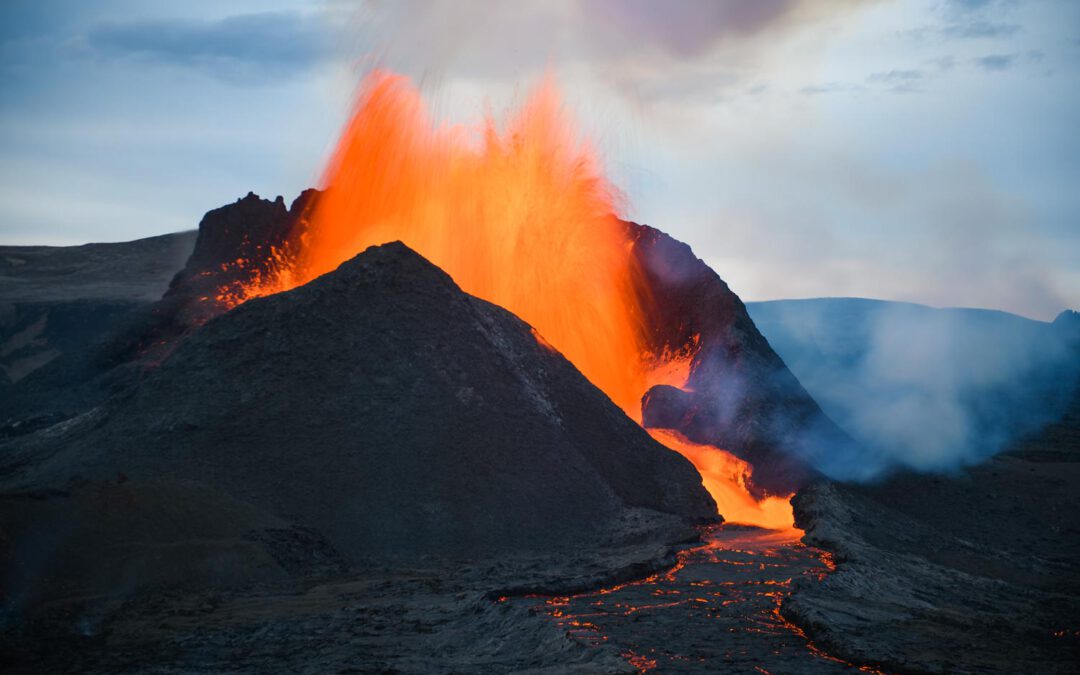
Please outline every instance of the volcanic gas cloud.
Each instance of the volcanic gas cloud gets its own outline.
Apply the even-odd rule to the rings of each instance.
[[[618,219],[623,197],[604,176],[592,147],[577,133],[550,78],[544,81],[502,126],[489,115],[476,127],[435,123],[418,92],[404,77],[377,71],[364,80],[352,116],[321,179],[325,191],[293,229],[285,246],[275,251],[271,274],[245,286],[223,289],[221,299],[228,305],[299,286],[333,269],[370,246],[400,240],[449,273],[464,291],[509,309],[530,324],[632,418],[641,423],[641,396],[655,384],[684,387],[697,340],[656,354],[644,337],[652,299],[632,254],[624,223]],[[705,484],[727,520],[777,528],[792,528],[791,507],[783,496],[756,501],[745,488],[750,466],[722,449],[690,443],[666,431],[653,436],[692,461],[703,475]]]

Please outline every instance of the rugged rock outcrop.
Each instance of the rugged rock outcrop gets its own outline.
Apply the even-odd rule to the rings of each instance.
[[[0,524],[7,541],[5,598],[105,593],[162,582],[208,585],[332,571],[374,557],[427,553],[474,558],[496,550],[559,550],[637,538],[660,541],[687,536],[686,521],[716,519],[715,506],[688,460],[656,443],[561,356],[539,341],[530,327],[505,310],[463,293],[446,274],[398,242],[370,249],[326,276],[288,292],[249,301],[189,334],[159,367],[147,373],[139,386],[80,417],[9,444],[0,460]]]
[[[789,494],[818,475],[810,466],[824,453],[837,451],[854,443],[821,410],[754,325],[740,299],[715,272],[693,254],[690,247],[653,228],[627,222],[635,253],[641,269],[646,302],[645,318],[654,353],[676,352],[689,343],[698,345],[684,390],[661,384],[646,393],[643,400],[643,421],[646,427],[673,428],[695,442],[714,445],[729,450],[754,465],[753,484],[762,493]]]
[[[234,203],[209,211],[200,222],[194,247],[184,266],[176,273],[164,294],[143,319],[114,341],[112,359],[118,363],[138,359],[154,361],[164,358],[180,337],[228,309],[234,302],[238,288],[272,275],[279,260],[289,255],[290,234],[303,224],[307,211],[319,192],[307,189],[287,208],[281,195],[271,202],[251,193]]]

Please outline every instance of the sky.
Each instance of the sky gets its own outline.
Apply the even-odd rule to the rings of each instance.
[[[935,305],[995,308],[1045,320],[1080,302],[1080,4],[1067,0],[558,0],[499,2],[488,0],[191,0],[178,4],[135,0],[3,0],[0,17],[0,244],[64,244],[124,240],[194,228],[203,213],[251,192],[290,199],[317,182],[364,71],[379,65],[414,77],[439,116],[463,122],[514,106],[548,72],[556,78],[583,132],[597,148],[610,176],[627,196],[625,217],[659,227],[691,245],[744,300],[830,296],[874,297]]]

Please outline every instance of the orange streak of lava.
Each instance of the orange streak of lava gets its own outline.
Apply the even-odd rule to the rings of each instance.
[[[759,501],[754,499],[747,489],[747,481],[753,469],[748,463],[721,449],[708,445],[693,443],[676,433],[666,430],[650,429],[650,434],[664,445],[677,451],[691,461],[702,475],[703,483],[716,502],[720,512],[728,522],[752,525],[782,531],[794,539],[802,534],[793,526],[793,513],[789,495],[785,497],[771,496]]]

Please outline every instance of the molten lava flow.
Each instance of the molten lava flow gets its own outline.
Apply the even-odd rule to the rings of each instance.
[[[591,147],[577,138],[550,80],[541,85],[503,129],[490,116],[477,128],[433,124],[418,91],[400,76],[376,71],[365,80],[356,108],[322,179],[326,191],[271,263],[275,274],[219,299],[229,304],[295,287],[333,269],[370,246],[400,240],[447,272],[466,292],[507,308],[535,327],[540,343],[553,345],[630,416],[640,422],[640,399],[653,384],[684,385],[697,344],[695,340],[672,353],[652,354],[644,341],[642,285],[626,230],[617,217],[620,194],[601,174]],[[725,516],[752,522],[753,501],[745,491],[739,500],[729,494],[735,484],[706,478]],[[694,457],[705,457],[697,448],[668,445],[688,456],[709,477],[714,458],[702,465]]]
[[[793,514],[790,497],[768,497],[757,502],[747,490],[747,480],[752,472],[752,467],[746,462],[723,450],[712,446],[692,443],[677,433],[665,430],[649,429],[650,435],[668,447],[679,452],[692,462],[702,476],[704,485],[716,501],[719,511],[728,522],[752,525],[794,533]]]

